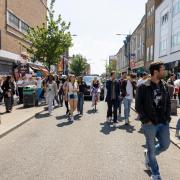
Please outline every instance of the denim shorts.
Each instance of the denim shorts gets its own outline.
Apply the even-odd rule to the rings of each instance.
[[[77,93],[68,93],[68,100],[78,100],[78,98]]]

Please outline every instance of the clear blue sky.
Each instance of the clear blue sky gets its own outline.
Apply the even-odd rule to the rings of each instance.
[[[56,14],[61,14],[64,20],[71,22],[71,30],[72,34],[77,34],[77,37],[73,37],[73,41],[74,45],[70,50],[70,55],[79,53],[87,58],[91,65],[92,73],[96,73],[100,74],[105,71],[105,60],[111,55],[116,54],[123,43],[124,37],[116,36],[115,33],[132,33],[138,24],[145,13],[145,2],[148,0],[85,0],[56,0],[55,9]]]

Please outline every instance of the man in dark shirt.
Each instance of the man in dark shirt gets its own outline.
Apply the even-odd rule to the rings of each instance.
[[[143,125],[144,134],[146,139],[147,149],[144,153],[145,157],[145,164],[147,169],[151,170],[152,174],[151,179],[154,180],[161,180],[158,164],[156,159],[156,155],[158,155],[162,152],[168,149],[170,144],[170,140],[169,123],[171,119],[170,114],[171,108],[169,91],[168,90],[168,86],[165,81],[162,80],[164,76],[164,66],[162,62],[155,62],[150,65],[151,79],[147,80],[144,84],[140,85],[137,92],[136,101],[136,111],[138,112],[141,121]],[[155,137],[158,141],[159,144],[155,145]]]
[[[116,127],[117,127],[117,122],[118,124],[117,117],[117,110],[119,102],[120,94],[120,89],[119,82],[115,80],[115,72],[113,72],[115,71],[111,72],[111,78],[107,81],[106,86],[107,91],[106,100],[108,106],[107,115],[107,121],[110,122],[112,117],[112,108],[113,110],[113,116],[114,114],[113,122],[113,126]]]

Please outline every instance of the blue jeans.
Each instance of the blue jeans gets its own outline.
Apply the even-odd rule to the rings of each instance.
[[[124,98],[123,103],[124,101],[124,115],[126,120],[128,120],[130,116],[130,111],[132,100],[130,99]]]
[[[41,98],[40,97],[40,96],[42,92],[42,88],[38,88],[37,91],[37,98],[38,102],[39,102]]]
[[[156,155],[158,155],[169,148],[170,142],[170,137],[169,124],[165,125],[165,124],[152,125],[154,124],[143,124],[143,128],[145,137],[146,138],[146,142],[148,153],[149,162],[152,174],[153,175],[160,175],[159,168],[156,158]],[[159,144],[155,145],[155,138],[157,138]]]
[[[77,111],[81,113],[79,114],[83,114],[83,110],[84,98],[84,94],[82,93],[78,93],[78,98]]]

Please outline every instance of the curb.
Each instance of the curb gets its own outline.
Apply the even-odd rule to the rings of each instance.
[[[171,136],[170,139],[172,144],[173,144],[178,148],[180,149],[180,144],[176,143],[174,139],[175,138]],[[135,108],[131,107],[132,110],[136,112]]]
[[[20,127],[34,118],[35,118],[35,116],[45,111],[46,110],[41,110],[41,111],[33,115],[27,119],[16,125],[7,131],[1,134],[0,135],[0,139],[7,135],[11,132]]]

